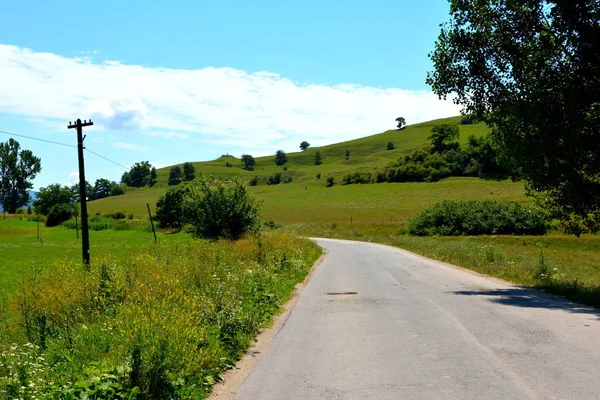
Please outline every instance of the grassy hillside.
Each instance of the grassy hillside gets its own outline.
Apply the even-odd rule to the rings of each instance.
[[[431,129],[436,124],[447,122],[460,124],[460,117],[453,117],[409,126],[400,131],[394,130],[350,141],[319,147],[312,147],[302,152],[289,153],[286,174],[292,175],[292,183],[269,186],[263,184],[250,188],[251,192],[264,199],[263,216],[281,223],[309,222],[316,223],[339,223],[351,219],[365,223],[379,223],[383,221],[393,221],[403,223],[424,207],[444,199],[460,199],[491,198],[525,202],[523,184],[504,181],[500,182],[473,178],[451,178],[435,183],[394,183],[325,187],[326,177],[333,176],[338,184],[344,175],[357,171],[372,171],[376,168],[385,166],[417,148],[427,144]],[[130,189],[125,195],[94,201],[89,204],[90,212],[110,213],[119,210],[140,216],[147,215],[146,202],[153,208],[157,200],[168,188],[167,179],[170,167],[158,170],[158,184],[152,188]],[[255,171],[245,171],[239,158],[228,155],[212,161],[194,163],[197,175],[212,176],[219,178],[239,177],[249,181],[253,176],[266,177],[285,170],[274,163],[274,155],[257,158]],[[482,124],[460,126],[461,142],[465,143],[469,135],[486,135],[490,129]],[[322,154],[323,164],[314,166],[314,157],[317,150]],[[395,145],[395,150],[386,150],[389,141]],[[345,159],[346,150],[350,152],[349,160]],[[315,177],[320,173],[321,179]]]

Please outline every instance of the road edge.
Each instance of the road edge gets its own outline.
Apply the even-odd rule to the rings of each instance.
[[[223,380],[215,385],[212,391],[207,398],[209,400],[234,400],[239,388],[253,370],[256,364],[273,339],[285,325],[292,312],[296,305],[298,300],[304,289],[310,281],[317,268],[321,265],[328,252],[325,248],[321,247],[323,251],[321,255],[314,263],[304,280],[296,284],[290,298],[281,308],[280,312],[273,317],[272,324],[268,327],[261,330],[255,339],[253,345],[247,350],[242,358],[236,363],[235,367],[225,372],[223,376]]]

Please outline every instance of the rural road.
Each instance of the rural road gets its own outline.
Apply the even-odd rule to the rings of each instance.
[[[566,301],[532,290],[517,288],[393,248],[374,244],[326,239],[316,239],[329,253],[315,271],[282,329],[278,332],[249,375],[237,390],[237,399],[259,400],[314,399],[577,399],[600,399],[600,311]],[[327,295],[334,292],[354,292],[358,294]]]

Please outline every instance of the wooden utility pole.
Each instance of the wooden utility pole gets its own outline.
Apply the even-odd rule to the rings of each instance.
[[[83,142],[85,138],[83,135],[83,127],[92,126],[94,122],[84,120],[83,122],[78,118],[75,124],[69,123],[68,129],[77,129],[78,152],[79,172],[80,198],[81,212],[82,247],[82,252],[83,262],[86,268],[89,268],[90,262],[89,237],[88,224],[87,203],[87,199],[85,173],[83,148]]]
[[[149,217],[151,224],[152,229],[154,237],[155,243],[157,242],[157,239],[153,222],[151,211],[148,203],[147,202],[147,206]]]

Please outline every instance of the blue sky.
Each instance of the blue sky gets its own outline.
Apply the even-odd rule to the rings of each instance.
[[[96,125],[87,130],[86,147],[126,166],[145,159],[159,167],[186,161],[208,160],[223,154],[271,155],[278,149],[295,152],[300,141],[305,140],[316,146],[355,138],[393,128],[396,116],[404,116],[409,123],[458,114],[458,109],[450,102],[438,101],[423,81],[431,65],[428,55],[439,32],[439,24],[449,18],[447,0],[405,1],[184,1],[107,1],[100,2],[48,1],[11,2],[3,5],[0,41],[0,129],[74,145],[74,132],[66,129],[69,120],[92,118]],[[76,180],[77,158],[73,149],[19,138],[20,144],[42,158],[42,173],[35,179],[36,188],[52,183],[71,183]],[[103,177],[118,181],[124,169],[88,153],[86,159],[88,181]],[[9,137],[0,133],[0,141]]]

